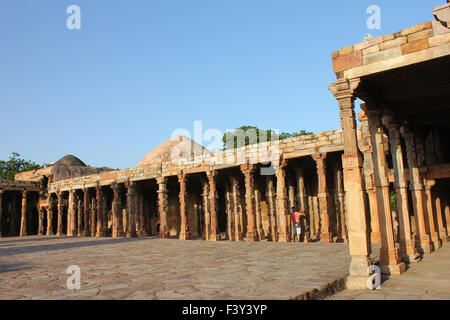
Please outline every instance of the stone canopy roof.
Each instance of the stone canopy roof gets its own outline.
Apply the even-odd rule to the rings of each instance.
[[[210,154],[211,152],[196,142],[184,136],[179,135],[171,138],[161,144],[148,153],[136,166],[141,166],[154,163],[161,162],[172,161],[176,159],[185,158],[193,158],[196,156],[207,154]]]
[[[84,163],[78,158],[72,155],[66,155],[55,163],[54,166],[58,166],[77,167],[87,167],[85,163]]]

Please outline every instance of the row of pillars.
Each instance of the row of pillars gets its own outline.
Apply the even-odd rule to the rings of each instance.
[[[27,190],[23,190],[22,192],[22,196],[20,216],[20,228],[19,235],[22,237],[27,235],[27,206],[28,208],[27,198],[30,192]],[[3,216],[3,205],[2,205],[5,192],[5,190],[0,190],[0,226],[2,225],[3,221],[2,222]],[[2,237],[3,236],[1,228],[0,229],[0,237]]]
[[[330,89],[338,100],[344,141],[344,153],[342,157],[344,174],[344,187],[346,192],[349,240],[351,257],[350,276],[347,282],[348,288],[359,289],[365,288],[369,271],[371,249],[366,216],[366,207],[364,199],[364,178],[368,190],[372,225],[375,229],[373,235],[381,241],[380,256],[380,266],[383,273],[393,275],[401,274],[406,270],[405,262],[416,261],[418,253],[429,253],[440,246],[443,241],[447,241],[447,233],[443,222],[439,195],[435,196],[437,212],[437,226],[433,215],[432,190],[435,181],[427,180],[418,163],[417,140],[409,125],[405,123],[400,127],[395,121],[393,114],[387,109],[380,108],[369,100],[360,106],[364,111],[360,119],[363,123],[367,121],[370,146],[364,151],[364,159],[373,166],[372,181],[367,181],[368,176],[363,177],[363,159],[358,147],[356,119],[354,110],[355,92],[360,83],[359,79],[349,81],[342,79],[331,85]],[[400,232],[400,244],[398,250],[395,245],[389,187],[388,168],[383,136],[384,132],[383,124],[387,129],[393,163]],[[404,139],[406,146],[406,157],[408,165],[410,181],[409,188],[411,193],[415,223],[415,239],[413,238],[408,207],[408,186],[400,137]]]

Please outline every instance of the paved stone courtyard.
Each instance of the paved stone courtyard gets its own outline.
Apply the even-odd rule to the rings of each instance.
[[[178,300],[209,299],[228,299],[237,300],[260,299],[290,299],[322,287],[335,280],[344,278],[348,274],[349,264],[348,244],[296,243],[273,243],[217,242],[166,240],[150,238],[143,239],[79,238],[38,237],[0,239],[0,299],[174,299]],[[81,270],[81,289],[76,291],[67,289],[66,282],[70,274],[66,273],[67,266],[78,265]]]
[[[430,255],[426,255],[421,262],[410,266],[409,270],[401,276],[393,277],[382,283],[381,289],[372,291],[364,290],[365,291],[345,290],[331,297],[330,300],[450,300],[450,244],[446,244],[440,249]]]

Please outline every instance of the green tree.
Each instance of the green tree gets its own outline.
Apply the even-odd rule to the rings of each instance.
[[[13,152],[8,161],[4,161],[0,160],[0,180],[14,180],[15,175],[22,172],[30,171],[39,169],[44,168],[48,166],[47,164],[41,165],[37,164],[34,162],[25,160],[20,157],[20,154]]]
[[[303,130],[298,132],[290,133],[285,132],[278,134],[273,130],[260,129],[254,126],[241,126],[241,127],[229,132],[225,133],[222,139],[224,147],[224,150],[229,149],[236,148],[249,145],[263,142],[270,141],[282,140],[294,137],[306,135],[311,135],[314,133]]]

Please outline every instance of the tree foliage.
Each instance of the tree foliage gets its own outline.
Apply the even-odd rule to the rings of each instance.
[[[236,148],[253,144],[269,141],[283,140],[286,139],[306,135],[311,135],[314,133],[303,130],[298,132],[290,133],[285,132],[278,134],[273,130],[260,129],[254,126],[241,126],[241,127],[236,129],[236,130],[225,133],[222,139],[224,146],[224,150]]]
[[[20,154],[13,152],[8,161],[4,161],[0,160],[0,180],[14,180],[15,175],[22,172],[30,171],[44,168],[48,166],[47,164],[41,165],[37,164],[34,162],[25,160],[20,157]]]

